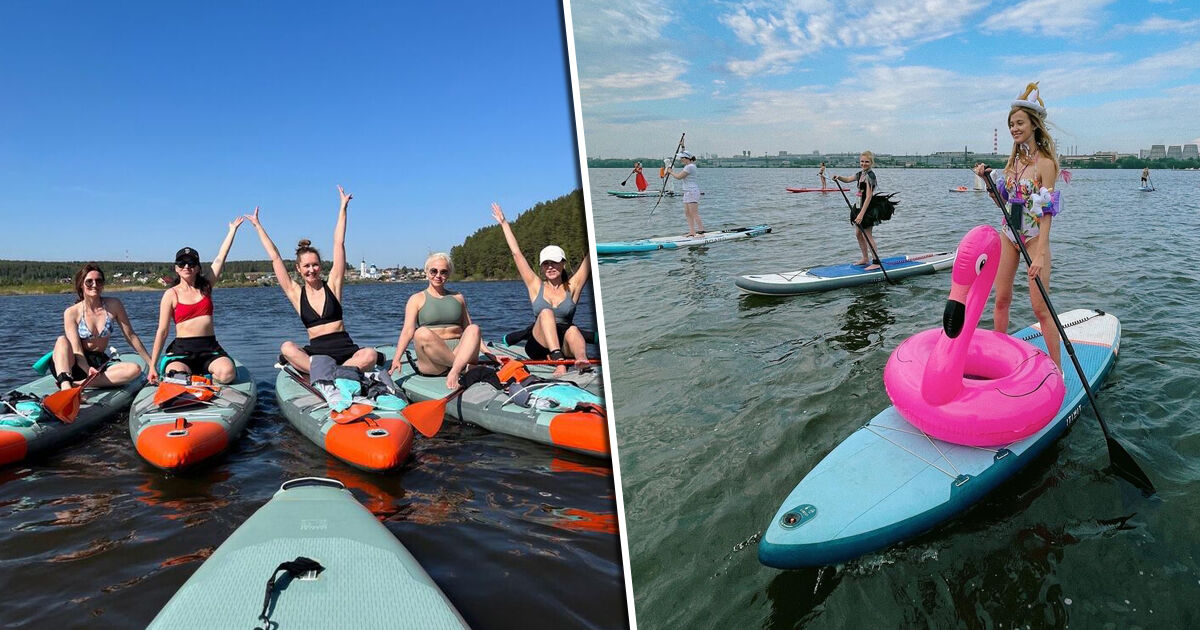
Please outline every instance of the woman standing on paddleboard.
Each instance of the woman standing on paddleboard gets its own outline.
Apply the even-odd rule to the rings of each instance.
[[[459,377],[466,365],[477,363],[479,355],[483,350],[479,326],[471,322],[464,296],[460,293],[449,290],[445,285],[454,268],[448,253],[434,253],[427,258],[423,266],[429,282],[427,288],[410,296],[406,304],[404,321],[390,370],[393,374],[401,370],[404,353],[410,342],[415,342],[416,360],[415,369],[422,375],[433,376],[446,375],[446,388],[452,391],[459,387]]]
[[[647,189],[648,185],[647,181],[644,176],[642,166],[640,162],[635,162],[634,170],[636,187],[639,192],[643,192]]]
[[[821,162],[818,175],[820,179],[821,184],[820,186],[821,190],[825,190],[827,187],[827,183],[825,171],[826,171],[826,166],[825,162]]]
[[[235,379],[236,369],[232,360],[216,340],[213,315],[212,289],[218,280],[237,231],[245,217],[239,217],[230,223],[228,232],[209,268],[202,269],[198,253],[190,247],[181,248],[175,255],[175,281],[160,300],[160,312],[148,374],[150,383],[157,383],[160,376],[157,363],[169,330],[169,321],[175,322],[176,337],[165,350],[165,355],[170,358],[164,367],[163,375],[169,375],[173,372],[185,372],[189,374],[211,374],[214,383],[229,384]]]
[[[696,158],[689,151],[680,151],[676,156],[684,162],[683,168],[678,172],[674,172],[672,168],[667,168],[667,175],[681,181],[685,214],[688,224],[688,231],[687,237],[695,237],[705,231],[698,210],[698,204],[701,193],[698,185]]]
[[[74,285],[78,301],[63,312],[64,335],[57,337],[52,354],[55,378],[60,391],[69,389],[97,371],[109,361],[107,350],[115,327],[119,326],[126,339],[139,355],[150,365],[150,357],[140,339],[134,332],[122,302],[116,298],[102,296],[106,276],[96,263],[87,263],[74,275]],[[129,382],[141,375],[141,368],[136,363],[117,362],[92,381],[91,387],[115,387]]]
[[[346,232],[348,203],[352,198],[339,184],[340,208],[334,234],[334,258],[328,281],[321,278],[321,256],[308,239],[300,239],[296,252],[296,269],[303,281],[298,284],[293,281],[276,248],[258,219],[259,209],[255,208],[254,214],[245,216],[256,228],[262,244],[271,260],[279,285],[299,315],[309,337],[309,345],[301,347],[291,341],[284,342],[281,347],[282,356],[292,365],[308,373],[312,354],[329,356],[338,364],[366,370],[376,365],[378,354],[373,348],[359,348],[345,331],[341,301],[346,259],[344,240]]]
[[[582,370],[589,364],[586,354],[586,339],[584,334],[573,322],[574,313],[590,273],[589,259],[586,254],[575,272],[568,280],[565,253],[557,245],[549,245],[540,250],[539,261],[543,277],[539,277],[529,265],[520,249],[519,244],[499,205],[492,203],[493,217],[501,226],[517,269],[526,287],[536,319],[525,347],[526,353],[533,360],[574,358],[578,368]],[[555,377],[564,374],[567,366],[559,365],[554,372]]]
[[[876,176],[872,169],[874,157],[872,151],[864,151],[860,156],[860,171],[852,176],[832,176],[832,179],[846,183],[857,182],[861,202],[857,207],[851,206],[850,221],[857,226],[854,230],[862,256],[854,265],[868,265],[864,271],[871,271],[879,269],[880,260],[871,258],[870,251],[880,251],[872,232],[872,227],[891,217],[890,210],[882,207],[892,203],[884,197],[876,198],[875,194],[877,182]]]
[[[1060,338],[1051,312],[1040,295],[1034,278],[1040,277],[1048,292],[1051,270],[1050,231],[1052,220],[1061,210],[1060,193],[1054,190],[1059,174],[1055,144],[1047,129],[1045,106],[1037,90],[1037,83],[1030,83],[1021,97],[1013,101],[1008,117],[1008,125],[1014,142],[1011,155],[1002,173],[991,171],[1002,204],[1008,204],[1008,212],[1031,258],[1027,276],[1032,308],[1039,322],[1050,356],[1061,373]],[[995,282],[994,331],[1007,332],[1014,281],[1020,257],[1012,227],[1006,224],[1002,230],[1009,243],[1002,248],[1000,267]],[[986,165],[978,164],[973,171],[983,177],[987,171]]]

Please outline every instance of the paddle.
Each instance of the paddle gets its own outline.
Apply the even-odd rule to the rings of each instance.
[[[625,186],[629,179],[631,177],[635,174],[637,169],[635,168],[621,183],[620,186]]]
[[[860,224],[852,220],[851,222],[857,227],[867,244],[874,258],[878,263],[880,271],[882,272],[885,279],[889,284],[895,284],[888,275],[884,267],[882,259],[878,254],[873,245],[870,239]],[[853,211],[854,209],[847,196],[838,179],[834,176],[833,180],[837,186],[849,208]]]
[[[1060,337],[1077,372],[1105,438],[1108,448],[1112,468],[1121,476],[1148,495],[1154,495],[1156,491],[1152,483],[1125,448],[1120,445],[1112,436],[1101,414],[1086,376],[1077,358],[1072,344],[1065,332],[1058,315],[1052,304],[1040,277],[1035,276],[1034,280],[1042,298],[1051,315]],[[1004,207],[994,183],[989,174],[990,169],[985,169],[985,182],[990,196],[1000,209],[1008,226],[1015,236],[1019,235],[1019,230],[1015,228],[1009,213]],[[1031,259],[1023,242],[1019,236],[1015,240],[1027,266],[1031,264]]]
[[[532,360],[509,358],[503,358],[499,359],[491,359],[487,361],[489,363],[502,364],[508,361],[518,360],[525,365],[542,365],[551,366],[564,365],[571,366],[578,362],[574,359],[565,359],[557,360],[553,359],[541,360]],[[600,365],[601,359],[586,359],[586,363],[592,365]]]
[[[683,149],[686,132],[684,132],[681,137],[676,149],[673,154],[670,165],[666,172],[667,177],[664,178],[662,188],[654,206],[648,215],[647,218],[651,216],[661,201],[668,183],[670,176],[670,170],[672,169],[679,152]]]
[[[412,426],[427,437],[433,437],[439,431],[444,418],[446,407],[449,401],[463,393],[470,386],[461,386],[449,394],[439,399],[411,403],[402,409],[402,413]]]
[[[42,406],[66,425],[74,422],[80,409],[82,391],[113,362],[109,361],[99,367],[97,371],[88,376],[80,385],[53,393],[42,399]]]

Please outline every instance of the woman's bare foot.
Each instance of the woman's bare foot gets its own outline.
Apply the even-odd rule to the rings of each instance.
[[[582,373],[590,370],[591,366],[590,361],[586,358],[576,358],[575,363],[575,367],[578,372]]]
[[[460,371],[452,370],[447,374],[445,383],[447,388],[452,391],[457,390],[460,385],[459,381]]]
[[[853,266],[863,266],[868,264],[869,260],[869,259],[865,258],[860,259],[854,263],[853,262]]]
[[[567,371],[567,366],[563,365],[558,365],[552,374],[552,377],[560,377],[565,375]]]

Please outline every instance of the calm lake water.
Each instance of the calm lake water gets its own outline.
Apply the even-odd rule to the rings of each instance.
[[[1137,192],[1139,171],[1079,170],[1063,191],[1066,210],[1054,220],[1052,298],[1058,309],[1099,308],[1119,316],[1124,326],[1120,360],[1097,396],[1106,422],[1158,486],[1158,496],[1145,499],[1127,483],[1103,472],[1109,458],[1100,429],[1089,409],[1048,454],[961,517],[901,547],[821,570],[779,571],[759,564],[756,543],[787,493],[833,447],[889,404],[881,373],[891,351],[910,334],[939,326],[949,287],[949,273],[918,277],[894,286],[876,285],[790,298],[743,297],[732,283],[736,275],[852,261],[860,255],[840,194],[788,194],[784,187],[818,187],[816,169],[707,169],[700,162],[701,214],[708,228],[769,223],[773,235],[601,262],[600,273],[638,624],[643,628],[893,628],[897,627],[1192,628],[1200,618],[1200,422],[1200,342],[1190,327],[1200,313],[1200,172],[1153,172],[1157,193]],[[899,191],[896,217],[875,229],[882,255],[950,250],[974,224],[999,224],[1000,213],[983,194],[946,192],[972,181],[966,170],[877,169],[880,191]],[[619,187],[627,169],[589,170],[597,241],[684,233],[681,200],[666,198],[652,215],[653,199],[619,199],[603,194]],[[1023,282],[1012,308],[1013,331],[1034,321]]]
[[[289,478],[314,475],[338,478],[398,536],[474,628],[624,628],[627,622],[611,465],[604,462],[448,421],[435,439],[417,437],[410,463],[390,475],[359,472],[330,457],[287,424],[274,397],[275,363],[281,341],[305,339],[299,319],[278,288],[217,289],[217,335],[224,348],[247,365],[259,385],[259,403],[246,432],[219,461],[185,475],[167,475],[143,462],[133,449],[124,413],[92,435],[41,460],[0,468],[0,627],[143,628],[207,556]],[[0,392],[32,379],[29,365],[51,347],[62,326],[61,312],[75,296],[0,297]],[[404,301],[423,284],[347,285],[344,300],[348,330],[359,345],[395,344],[400,329]],[[525,325],[532,317],[523,285],[512,282],[456,284],[467,297],[472,316],[489,340]],[[144,343],[152,343],[161,292],[118,293]],[[590,299],[581,306],[577,322],[595,321]],[[246,611],[249,628],[259,611]],[[129,347],[118,335],[115,345]]]

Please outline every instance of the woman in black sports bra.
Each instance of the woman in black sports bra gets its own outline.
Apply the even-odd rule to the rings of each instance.
[[[276,247],[263,228],[258,218],[259,208],[255,208],[254,214],[245,216],[256,228],[263,246],[271,260],[281,288],[298,313],[309,335],[309,345],[301,347],[291,341],[283,342],[281,352],[290,364],[306,372],[309,368],[311,355],[331,356],[338,364],[366,370],[375,366],[379,354],[372,348],[359,348],[344,329],[341,296],[346,259],[344,241],[346,231],[348,202],[353,198],[339,186],[340,208],[334,235],[334,256],[333,265],[327,281],[321,278],[321,257],[308,239],[300,239],[296,253],[296,269],[304,282],[298,284],[293,281]]]

